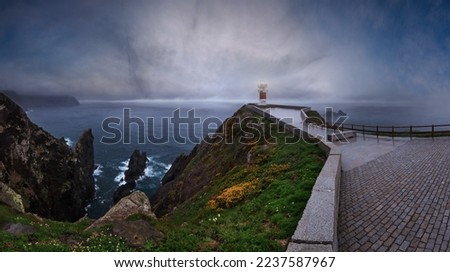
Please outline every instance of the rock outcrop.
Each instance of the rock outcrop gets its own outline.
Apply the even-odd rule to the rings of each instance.
[[[4,203],[16,211],[24,213],[25,211],[24,205],[23,202],[21,195],[18,194],[7,185],[4,183],[0,182],[0,202]],[[0,164],[0,173],[4,173],[5,171],[1,169],[2,164],[1,166]],[[2,176],[0,176],[0,180],[3,180]]]
[[[86,184],[87,194],[87,198],[92,199],[95,195],[95,185],[94,178],[93,174],[97,166],[95,165],[94,156],[94,145],[93,147],[94,139],[91,129],[86,129],[82,134],[76,144],[74,150],[80,166],[82,180],[84,180]]]
[[[130,195],[136,187],[136,182],[140,177],[144,175],[145,169],[146,168],[148,159],[147,158],[146,152],[142,152],[142,153],[138,150],[134,150],[131,156],[128,164],[128,168],[125,172],[125,181],[126,183],[122,185],[117,188],[113,195],[113,202],[114,204],[124,197]]]
[[[108,211],[104,216],[97,220],[86,229],[91,230],[107,225],[111,225],[113,233],[122,237],[132,246],[141,247],[149,240],[152,240],[156,242],[161,240],[164,238],[164,234],[162,233],[146,220],[139,219],[135,220],[126,220],[133,216],[140,216],[149,219],[155,219],[156,217],[152,211],[149,199],[142,191],[136,191],[131,194],[123,198]]]
[[[94,181],[92,177],[94,168],[93,159],[93,138],[91,130],[85,131],[77,144],[76,152],[69,148],[63,139],[57,139],[30,121],[23,109],[5,95],[0,92],[0,171],[1,183],[7,185],[10,190],[21,196],[24,210],[46,218],[65,221],[75,221],[85,215],[85,207],[94,195]]]
[[[135,181],[145,174],[144,173],[147,163],[148,159],[147,158],[146,152],[142,152],[142,153],[138,150],[134,150],[130,158],[130,160],[128,164],[128,168],[125,172],[125,182]]]
[[[171,168],[162,179],[162,185],[151,199],[154,212],[159,217],[163,216],[169,213],[179,204],[187,201],[203,190],[213,181],[215,177],[225,174],[238,164],[247,164],[247,159],[253,147],[261,139],[257,139],[257,133],[249,133],[260,125],[260,119],[247,109],[241,108],[232,117],[227,119],[218,129],[214,136],[195,146],[189,155],[181,155],[173,163]],[[271,131],[268,127],[265,131]]]
[[[33,226],[19,223],[8,223],[3,226],[3,230],[8,233],[15,235],[24,235],[22,234],[30,235],[34,233],[35,232],[35,228]]]
[[[126,183],[121,185],[114,191],[113,198],[113,202],[114,204],[118,203],[121,199],[129,195],[133,192],[136,187],[136,183],[135,181],[131,181],[130,182],[126,182]]]
[[[173,180],[181,174],[184,170],[188,164],[196,154],[197,149],[197,145],[191,152],[189,155],[182,154],[178,156],[172,164],[172,167],[168,170],[164,176],[161,181],[162,186],[163,185]]]
[[[154,214],[151,209],[151,205],[149,200],[147,196],[142,191],[136,191],[131,194],[123,198],[116,204],[103,216],[97,220],[86,229],[91,229],[96,228],[119,221],[123,221],[132,215],[139,214],[152,218],[156,218]]]

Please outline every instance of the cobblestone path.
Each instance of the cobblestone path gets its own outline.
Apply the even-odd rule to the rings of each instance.
[[[433,140],[429,139],[416,139],[398,147],[392,151],[358,167],[344,172],[341,185],[338,232],[339,244],[339,251],[450,251],[450,138],[442,138]]]

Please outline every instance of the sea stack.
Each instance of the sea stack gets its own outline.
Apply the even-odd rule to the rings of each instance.
[[[125,172],[125,183],[119,186],[114,193],[113,198],[113,203],[115,204],[121,199],[131,194],[136,186],[136,182],[139,178],[145,174],[145,170],[148,161],[147,157],[146,152],[142,152],[142,153],[138,150],[134,150],[131,156],[128,164],[128,168]]]

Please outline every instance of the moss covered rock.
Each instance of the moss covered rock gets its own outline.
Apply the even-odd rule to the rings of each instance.
[[[1,182],[0,183],[0,202],[2,202],[9,206],[15,210],[24,213],[25,211],[24,205],[23,202],[21,195],[18,194],[12,189],[7,185]]]

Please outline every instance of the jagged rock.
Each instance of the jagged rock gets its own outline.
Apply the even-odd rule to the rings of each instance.
[[[18,235],[26,234],[29,235],[33,234],[35,231],[35,230],[33,226],[19,223],[8,223],[3,226],[3,230],[11,234]]]
[[[125,172],[125,182],[135,181],[145,174],[144,173],[147,163],[148,159],[147,158],[146,152],[142,152],[142,153],[138,150],[134,150],[130,158],[130,160],[128,164],[128,168]]]
[[[77,153],[71,150],[64,141],[55,138],[47,132],[30,121],[25,112],[15,103],[6,96],[0,92],[0,163],[4,166],[0,168],[1,183],[6,185],[22,197],[23,205],[26,212],[34,213],[46,218],[67,221],[75,221],[84,216],[86,206],[92,198],[93,180],[88,176],[92,174],[89,159],[93,151],[91,151],[93,138],[90,129],[82,135],[90,134],[81,141]]]
[[[158,230],[148,222],[143,220],[137,220],[135,221],[117,221],[112,224],[114,234],[123,237],[131,245],[137,247],[143,247],[148,240],[151,240],[157,242],[161,241],[164,237],[164,234]]]
[[[7,185],[1,182],[0,183],[0,202],[4,203],[13,209],[22,213],[24,213],[25,209],[23,203],[22,197],[13,190]],[[1,167],[1,162],[0,164],[0,169]]]
[[[94,178],[93,174],[96,168],[94,157],[94,144],[93,146],[94,138],[92,133],[92,129],[88,129],[83,132],[75,146],[75,153],[77,157],[80,167],[82,178],[86,183],[86,198],[92,199],[95,195],[95,187]]]
[[[113,203],[115,204],[121,199],[126,196],[130,195],[136,187],[136,182],[140,177],[144,175],[147,164],[148,159],[147,158],[146,152],[142,152],[142,153],[138,150],[134,150],[131,156],[128,164],[128,168],[125,172],[125,184],[119,186],[116,190],[113,195]]]
[[[135,181],[131,181],[119,186],[115,191],[113,195],[113,203],[115,204],[121,200],[119,199],[121,199],[131,194],[135,188],[136,187],[136,183]]]
[[[196,154],[197,148],[197,146],[195,146],[191,153],[188,155],[182,154],[178,156],[172,164],[172,167],[168,170],[164,176],[161,181],[162,186],[163,185],[173,180],[181,174],[191,160]]]
[[[123,198],[116,204],[102,217],[97,220],[86,229],[91,229],[100,227],[118,221],[123,221],[132,215],[137,214],[141,214],[147,216],[151,218],[157,218],[151,210],[151,205],[149,200],[147,196],[142,191],[136,191],[128,196]]]

